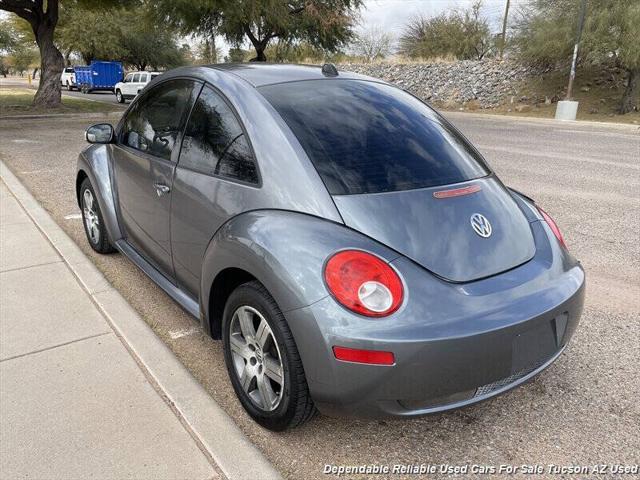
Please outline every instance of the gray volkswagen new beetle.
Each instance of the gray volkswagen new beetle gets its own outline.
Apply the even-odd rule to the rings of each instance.
[[[86,130],[89,147],[79,155],[76,188],[88,241],[97,253],[122,252],[193,316],[197,317],[208,334],[223,341],[226,365],[237,396],[248,413],[265,428],[280,430],[303,424],[317,410],[330,415],[410,417],[465,406],[505,392],[540,373],[561,354],[579,322],[584,299],[585,273],[568,251],[557,225],[534,201],[502,184],[473,146],[438,113],[405,91],[376,79],[323,67],[282,65],[232,64],[175,69],[154,79],[129,107],[116,127],[102,123]]]

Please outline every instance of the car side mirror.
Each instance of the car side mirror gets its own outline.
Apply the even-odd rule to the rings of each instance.
[[[105,144],[113,142],[114,136],[114,130],[111,124],[102,123],[104,124],[98,124],[91,126],[86,130],[85,134],[86,142],[94,144]]]

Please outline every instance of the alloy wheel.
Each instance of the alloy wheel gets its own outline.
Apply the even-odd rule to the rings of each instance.
[[[83,196],[83,213],[86,229],[92,243],[96,245],[100,242],[100,226],[97,208],[93,195],[89,189],[85,189]]]
[[[247,306],[241,306],[233,314],[229,331],[229,342],[233,364],[233,369],[242,388],[255,406],[265,411],[272,411],[276,409],[282,400],[284,389],[284,371],[282,358],[276,340],[270,327],[265,318],[254,308]]]

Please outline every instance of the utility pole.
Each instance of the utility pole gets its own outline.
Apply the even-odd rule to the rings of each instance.
[[[507,25],[508,15],[510,4],[510,0],[506,0],[506,4],[504,16],[503,20],[502,31],[502,32],[500,49],[499,56],[501,60],[503,58],[503,54],[506,42],[506,31]]]
[[[575,78],[578,53],[579,45],[583,29],[586,12],[586,8],[587,0],[582,0],[581,9],[578,25],[576,41],[574,48],[572,61],[569,80],[567,91],[566,100],[570,100],[572,96],[573,83]]]

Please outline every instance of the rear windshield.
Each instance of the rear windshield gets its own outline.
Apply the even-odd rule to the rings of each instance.
[[[455,130],[431,109],[412,96],[395,87],[372,82],[336,79],[285,83],[261,87],[260,91],[279,113],[297,138],[321,176],[331,195],[373,193],[405,190],[450,184],[485,176],[490,172],[483,160]]]

